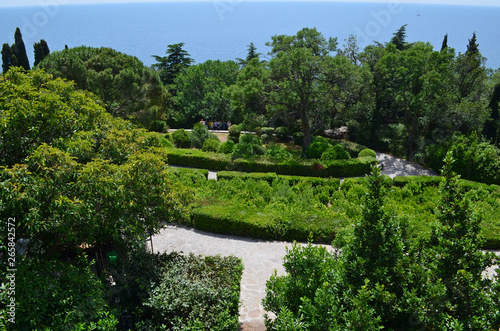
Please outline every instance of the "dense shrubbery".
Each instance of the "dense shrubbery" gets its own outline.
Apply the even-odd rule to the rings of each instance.
[[[310,230],[316,240],[329,242],[332,238],[349,230],[359,219],[363,198],[367,192],[367,178],[351,178],[344,180],[339,191],[339,180],[308,177],[285,176],[274,173],[239,173],[222,171],[218,173],[219,182],[197,181],[195,186],[201,189],[195,193],[195,206],[193,214],[194,225],[208,231],[246,235],[251,235],[264,238],[280,238],[306,240]],[[417,237],[428,237],[432,225],[436,220],[435,210],[439,196],[438,185],[442,181],[442,177],[396,177],[394,183],[388,176],[383,176],[384,187],[389,188],[386,209],[390,212],[406,218]],[[483,216],[482,233],[485,239],[484,248],[500,247],[500,228],[497,215],[500,211],[500,188],[494,185],[476,184],[461,180],[467,196],[475,203],[475,211]],[[278,237],[273,237],[273,233],[277,233]]]
[[[330,147],[329,147],[322,153],[321,157],[321,161],[323,162],[327,162],[335,160],[346,160],[350,159],[350,156],[348,152],[340,145],[335,145]]]
[[[497,305],[500,287],[488,279],[483,279],[482,272],[493,263],[492,255],[480,252],[477,221],[466,198],[457,187],[457,181],[448,171],[440,193],[440,205],[437,209],[439,225],[433,229],[430,240],[421,238],[419,244],[411,240],[411,231],[404,217],[400,218],[385,207],[390,203],[384,199],[384,180],[378,171],[370,180],[360,221],[356,223],[352,235],[343,245],[342,252],[334,254],[321,247],[294,245],[284,258],[284,265],[287,272],[284,276],[273,275],[267,284],[266,297],[263,303],[265,309],[277,315],[275,319],[266,318],[266,323],[269,329],[298,330],[321,330],[334,329],[377,330],[381,329],[402,330],[433,329],[480,330],[495,329],[500,326],[500,316]]]
[[[230,140],[227,140],[227,141],[220,144],[218,149],[217,152],[220,153],[227,154],[231,154],[235,145],[234,141]]]
[[[185,329],[234,330],[238,328],[239,312],[240,282],[243,270],[243,266],[240,260],[234,257],[205,256],[207,257],[183,256],[175,253],[166,257],[167,261],[159,281],[153,284],[149,293],[145,293],[148,297],[143,303],[145,309],[149,311],[151,319],[139,323],[142,328],[158,329],[164,328],[176,330]]]
[[[238,125],[234,124],[229,128],[228,132],[229,131],[228,139],[233,141],[233,142],[237,143],[239,142],[239,138],[241,133],[241,129]]]
[[[176,129],[172,134],[172,139],[176,147],[181,148],[190,148],[191,144],[189,133],[186,130],[182,129]]]
[[[286,149],[279,145],[271,145],[266,147],[265,155],[271,158],[276,160],[281,161],[288,159],[292,156],[291,155]]]
[[[219,150],[220,142],[218,139],[208,138],[210,139],[206,139],[203,144],[202,151],[211,152],[216,152]]]

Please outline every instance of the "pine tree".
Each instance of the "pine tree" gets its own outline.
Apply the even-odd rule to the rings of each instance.
[[[16,65],[22,67],[26,70],[30,70],[30,66],[25,46],[20,29],[16,27],[15,35],[14,33],[15,42],[12,46],[12,51],[15,56],[17,60],[17,61]]]
[[[448,48],[448,35],[447,33],[444,37],[441,48],[441,52],[442,52]]]
[[[252,41],[248,46],[248,54],[246,60],[247,63],[254,58],[256,58],[258,59],[260,55],[260,53],[257,53],[256,50],[257,49]]]
[[[37,66],[46,56],[50,54],[50,51],[48,45],[45,40],[41,39],[40,42],[34,44],[34,53],[35,59],[34,66]]]
[[[183,69],[188,67],[188,66],[195,61],[189,57],[190,55],[187,51],[183,50],[184,43],[175,44],[169,45],[166,52],[167,56],[165,57],[161,57],[156,55],[152,55],[158,63],[153,64],[153,68],[156,68],[159,72],[160,77],[163,83],[167,85],[173,84],[176,77]]]
[[[2,69],[4,74],[7,73],[10,67],[13,66],[13,55],[11,47],[6,43],[4,43],[1,51],[2,57]]]
[[[401,51],[407,48],[406,35],[406,28],[407,24],[406,24],[402,26],[401,27],[398,31],[393,34],[393,37],[390,42],[391,43],[395,45],[397,49]]]

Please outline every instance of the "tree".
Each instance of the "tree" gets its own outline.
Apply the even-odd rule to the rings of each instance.
[[[209,60],[201,64],[190,66],[177,77],[175,81],[176,88],[178,92],[174,99],[179,110],[178,116],[179,116],[178,122],[190,127],[202,118],[209,120],[232,120],[233,112],[230,101],[225,97],[224,92],[225,88],[235,82],[238,72],[239,67],[237,63],[233,61]]]
[[[15,56],[16,60],[16,64],[15,65],[23,67],[26,70],[30,70],[30,67],[28,58],[25,45],[19,28],[16,28],[16,30],[14,36],[15,42],[12,46],[12,51]]]
[[[2,69],[4,74],[7,73],[10,67],[14,66],[15,60],[14,53],[13,55],[12,48],[6,43],[4,43],[2,47],[2,52],[1,50],[2,58]]]
[[[133,120],[147,127],[154,120],[169,117],[167,106],[170,96],[160,79],[157,72],[147,67],[135,57],[121,53],[109,48],[95,48],[82,46],[52,53],[39,64],[39,68],[43,68],[49,73],[55,76],[75,81],[76,85],[79,89],[87,90],[100,97],[109,113],[115,116],[119,116]]]
[[[402,51],[408,47],[408,43],[406,41],[406,30],[407,24],[401,26],[399,30],[397,32],[393,33],[393,37],[390,42],[391,43],[395,45],[398,50]]]
[[[238,58],[237,59],[240,65],[247,65],[251,60],[255,58],[258,60],[261,54],[256,52],[257,49],[253,42],[252,42],[246,47],[248,47],[247,56],[245,60]]]
[[[2,111],[0,119],[0,165],[11,165],[25,162],[25,158],[42,143],[51,144],[55,139],[68,137],[78,131],[89,130],[94,127],[106,126],[105,122],[110,121],[110,117],[101,106],[100,102],[86,92],[75,89],[73,85],[60,79],[53,79],[50,75],[37,70],[24,73],[18,68],[12,68],[0,78],[0,89],[2,93],[0,100],[0,107]]]
[[[441,51],[447,50],[446,49],[448,46],[448,35],[447,33],[444,37],[441,48]]]
[[[500,100],[500,82],[494,86],[493,90],[488,107],[491,111],[490,115],[490,119],[485,123],[484,133],[487,138],[491,139],[494,144],[498,143],[500,138],[500,118],[499,114]]]
[[[176,77],[186,68],[195,61],[188,56],[190,56],[186,51],[182,49],[184,43],[175,44],[169,45],[166,52],[167,56],[165,57],[161,57],[156,55],[152,55],[158,63],[152,65],[159,73],[160,77],[162,81],[165,85],[169,85],[173,84]]]
[[[445,285],[446,290],[442,305],[448,309],[442,311],[440,319],[454,322],[457,326],[467,330],[492,329],[494,312],[498,307],[494,306],[491,280],[483,277],[482,272],[493,264],[493,255],[481,252],[480,225],[480,218],[474,213],[469,199],[464,195],[463,190],[458,183],[458,177],[452,170],[454,160],[452,152],[448,152],[445,158],[442,173],[445,181],[441,184],[442,200],[437,212],[439,224],[431,233],[429,259],[433,262],[432,266],[434,275]]]
[[[469,41],[466,52],[457,56],[456,63],[456,77],[459,93],[461,98],[467,98],[473,101],[481,101],[485,89],[486,75],[485,60],[479,50],[475,31],[472,37]]]
[[[451,53],[434,51],[431,45],[418,42],[402,52],[389,43],[385,54],[377,63],[374,69],[374,80],[377,96],[376,111],[381,120],[381,127],[375,129],[380,140],[390,139],[394,140],[401,139],[395,144],[399,146],[406,140],[406,148],[391,151],[400,154],[406,154],[411,161],[418,147],[417,142],[430,131],[436,117],[445,112],[449,106],[451,90],[449,84],[451,77]],[[400,138],[397,134],[397,127],[403,124],[405,129]],[[396,128],[393,132],[389,132],[391,128]]]
[[[271,76],[267,102],[274,108],[274,113],[285,111],[296,116],[300,119],[304,136],[304,149],[305,151],[311,142],[311,115],[316,111],[323,111],[322,102],[330,102],[329,93],[332,89],[325,84],[325,73],[327,60],[332,52],[337,49],[337,42],[335,38],[331,38],[327,41],[317,29],[303,28],[295,36],[279,35],[272,36],[272,41],[266,44],[272,47],[270,54],[274,57],[269,61],[269,67],[271,71]]]
[[[44,58],[50,54],[50,51],[48,45],[45,40],[41,39],[39,42],[34,44],[34,53],[35,59],[34,66],[37,66]]]

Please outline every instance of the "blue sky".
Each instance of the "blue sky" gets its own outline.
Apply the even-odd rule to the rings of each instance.
[[[142,2],[161,2],[176,1],[174,0],[150,0],[146,1],[134,0],[1,0],[0,7],[31,6],[55,5],[58,4],[84,4],[107,3],[119,3]],[[413,3],[440,4],[460,5],[489,6],[493,6],[500,7],[500,0],[388,0],[388,2]],[[386,2],[382,0],[316,0],[319,1],[336,1],[359,2]],[[237,1],[257,1],[255,0],[201,0],[202,1],[223,2],[231,3]],[[270,0],[273,1],[291,1],[289,0]],[[200,0],[189,0],[192,1],[200,1]]]

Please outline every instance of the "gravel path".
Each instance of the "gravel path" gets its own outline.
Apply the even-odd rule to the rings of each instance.
[[[248,238],[209,233],[177,225],[170,225],[153,238],[154,252],[166,252],[179,251],[187,254],[191,253],[205,255],[217,255],[226,256],[233,255],[242,259],[244,266],[241,289],[240,330],[265,330],[264,321],[264,311],[261,302],[265,295],[266,282],[276,269],[278,275],[284,275],[283,258],[286,253],[286,247],[291,248],[292,244],[287,242],[255,240]],[[384,165],[381,173],[393,178],[397,176],[422,175],[438,175],[433,171],[422,167],[416,164],[381,153],[377,153],[377,160]],[[492,278],[495,272],[493,267],[484,273]],[[216,179],[216,171],[209,171],[209,179]],[[334,250],[329,245],[328,250]],[[495,252],[500,256],[500,251]]]

